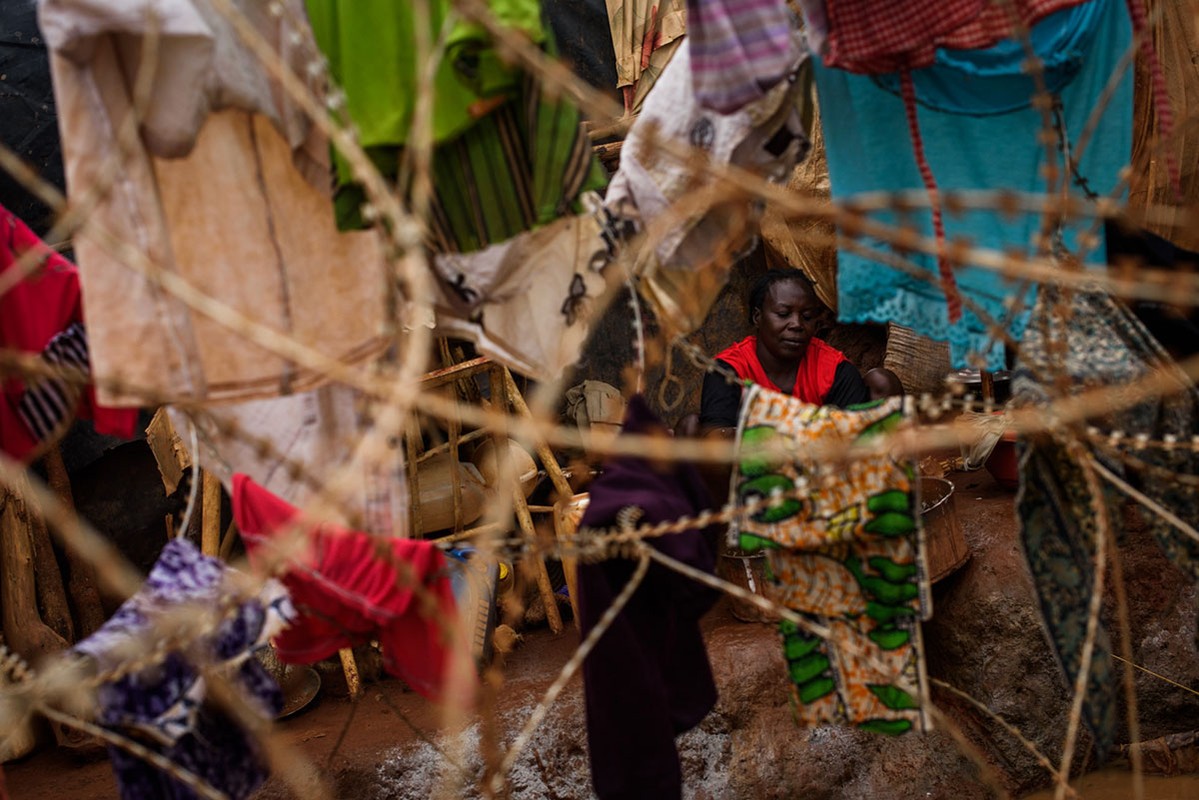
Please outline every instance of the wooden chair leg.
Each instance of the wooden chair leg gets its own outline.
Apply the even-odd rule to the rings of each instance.
[[[556,596],[549,578],[544,559],[540,555],[534,554],[536,577],[540,595],[545,606],[547,622],[551,630],[555,635],[562,632],[563,624],[557,605]],[[513,492],[514,508],[520,528],[528,542],[534,545],[537,541],[537,534],[525,499],[520,489],[516,488]]]
[[[570,503],[573,492],[552,451],[545,442],[538,440],[536,444],[536,451],[558,495],[555,505]],[[562,556],[562,560],[575,627],[580,629],[580,618],[578,606],[577,571],[577,559],[572,556]],[[531,420],[532,415],[510,372],[506,368],[504,372],[510,399],[515,412]],[[555,519],[555,536],[561,540],[565,532]]]
[[[527,410],[520,395],[507,368],[498,364],[493,366],[490,376],[493,409],[506,412],[510,406],[520,413],[520,408]],[[540,595],[545,607],[547,623],[555,635],[561,633],[563,626],[556,599],[543,558],[535,554],[534,569]],[[512,492],[512,500],[519,528],[530,545],[536,545],[538,538],[526,500],[520,487],[516,485]],[[497,475],[506,476],[509,457],[507,431],[497,431],[494,438],[496,457]]]

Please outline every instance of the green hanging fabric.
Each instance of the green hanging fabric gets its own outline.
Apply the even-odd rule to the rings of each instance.
[[[607,178],[580,126],[580,111],[565,98],[550,100],[530,77],[501,61],[488,34],[481,26],[451,19],[444,56],[435,75],[432,176],[434,195],[430,217],[429,247],[437,252],[472,252],[579,210],[575,201],[582,192],[603,187]],[[417,94],[414,23],[410,5],[377,0],[338,4],[335,0],[307,0],[312,26],[335,80],[347,94],[347,111],[358,128],[361,142],[377,169],[391,181],[399,176]],[[498,20],[524,34],[552,55],[557,51],[542,22],[540,0],[488,0]],[[342,229],[364,228],[361,208],[366,198],[343,159],[337,158],[336,212]],[[430,0],[430,42],[435,41],[453,12],[449,0]]]

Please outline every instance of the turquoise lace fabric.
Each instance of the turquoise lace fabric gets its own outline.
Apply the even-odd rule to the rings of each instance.
[[[940,50],[936,65],[912,72],[917,98],[919,127],[927,158],[940,191],[994,189],[1043,194],[1046,150],[1040,140],[1042,113],[1030,105],[1036,84],[1020,71],[1025,55],[1021,42],[1004,41],[991,48],[969,51]],[[1122,0],[1093,0],[1048,16],[1034,27],[1029,42],[1046,64],[1045,85],[1059,101],[1057,163],[1065,171],[1064,148],[1078,164],[1069,191],[1080,198],[1111,193],[1131,153],[1132,73],[1127,69],[1098,115],[1098,124],[1083,151],[1072,151],[1131,40],[1131,25]],[[826,67],[813,57],[833,198],[844,201],[864,192],[924,190],[907,124],[897,75],[864,76]],[[927,281],[843,248],[838,255],[838,311],[841,322],[901,323],[930,338],[949,342],[953,368],[970,367],[970,353],[982,354],[987,369],[1004,368],[1004,345],[988,334],[988,327],[967,304],[959,321],[951,325],[933,257],[909,253],[907,258],[929,273]],[[1022,338],[1037,286],[1008,280],[979,266],[955,270],[960,292],[1018,341]],[[1033,255],[1041,218],[1034,214],[1004,216],[989,210],[945,215],[946,241],[965,240],[980,248]],[[898,215],[892,212],[871,213],[871,220],[911,227],[927,237],[933,237],[931,213],[926,210]],[[1062,242],[1091,264],[1104,263],[1104,247],[1081,252],[1077,241],[1091,223],[1074,220],[1062,228]],[[857,241],[873,250],[894,254],[884,243],[865,237]]]

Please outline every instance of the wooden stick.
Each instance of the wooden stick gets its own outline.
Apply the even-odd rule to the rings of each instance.
[[[221,516],[221,484],[218,478],[207,471],[202,471],[202,515],[201,548],[203,554],[215,557],[219,556],[221,532],[220,528]]]
[[[74,631],[80,641],[100,628],[105,620],[105,612],[101,601],[95,569],[91,562],[81,557],[71,548],[64,548],[67,564],[67,582],[66,589],[71,606],[74,612]],[[48,451],[43,461],[47,472],[47,482],[64,507],[74,510],[73,495],[70,480],[60,449],[56,446]]]
[[[38,613],[35,583],[33,549],[29,523],[30,515],[26,505],[17,495],[6,488],[0,486],[0,618],[5,638],[17,654],[27,661],[35,662],[42,656],[62,651],[68,647],[68,642],[48,627]]]
[[[448,420],[449,452],[451,463],[451,495],[453,516],[452,529],[455,534],[463,529],[462,490],[462,473],[459,456],[459,441],[461,424],[459,418],[455,417]]]
[[[528,413],[509,370],[501,365],[495,365],[490,373],[492,407],[506,413],[510,406],[519,413]],[[543,557],[533,550],[532,559],[540,596],[545,607],[547,624],[555,635],[561,633],[563,627],[554,592]],[[514,485],[512,492],[514,509],[520,529],[530,544],[537,542],[537,533],[531,517],[526,499],[519,485]],[[496,431],[493,439],[496,458],[496,471],[500,485],[506,485],[509,471],[509,454],[507,430]]]
[[[535,444],[537,453],[558,495],[555,501],[559,504],[569,504],[573,496],[573,491],[553,453],[544,440],[538,440]],[[576,630],[580,628],[580,618],[578,606],[577,567],[577,559],[572,556],[563,556],[562,561]],[[504,370],[508,385],[508,393],[514,410],[520,415],[531,419],[531,413],[513,378],[508,370]],[[559,538],[565,533],[559,526],[555,515],[555,533]]]
[[[533,548],[529,557],[535,560],[534,568],[540,595],[545,606],[547,623],[555,635],[562,632],[563,624],[552,585],[549,579],[544,558]],[[512,493],[514,507],[520,528],[530,543],[537,541],[537,535],[522,491],[517,486]]]
[[[420,498],[419,455],[418,451],[421,441],[421,431],[419,420],[412,415],[404,438],[408,462],[406,471],[409,493],[409,521],[410,529],[409,533],[411,538],[420,538],[423,534],[423,518]]]
[[[231,520],[222,538],[219,551],[219,555],[222,560],[228,561],[232,553],[233,545],[237,537],[237,530],[235,520]]]
[[[340,659],[349,693],[351,697],[356,697],[360,695],[362,690],[360,677],[355,658],[351,648],[344,648],[339,650],[338,654]]]
[[[34,579],[41,616],[46,625],[68,643],[75,641],[70,609],[61,571],[51,543],[49,532],[43,519],[32,513],[28,519],[28,528],[32,546]]]
[[[537,440],[535,444],[536,451],[559,496],[556,500],[565,500],[573,497],[573,492],[559,465],[552,451],[544,440]],[[513,408],[517,414],[531,419],[531,413],[513,378],[508,370],[504,370],[508,391],[508,395]]]

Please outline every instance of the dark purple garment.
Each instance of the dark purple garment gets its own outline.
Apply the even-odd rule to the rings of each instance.
[[[697,725],[715,705],[717,694],[698,621],[720,594],[655,563],[629,602],[584,662],[583,670],[592,783],[601,800],[681,797],[682,781],[675,736]],[[660,468],[640,458],[620,457],[609,462],[590,488],[590,501],[580,527],[612,527],[622,509],[633,505],[643,511],[639,523],[660,522],[697,514],[713,505],[696,466],[680,463]],[[635,564],[623,558],[578,566],[580,629],[586,637],[633,574]],[[714,564],[713,545],[699,529],[646,540],[662,553],[711,574]],[[637,434],[666,430],[640,397],[631,399],[624,423],[624,431]]]

